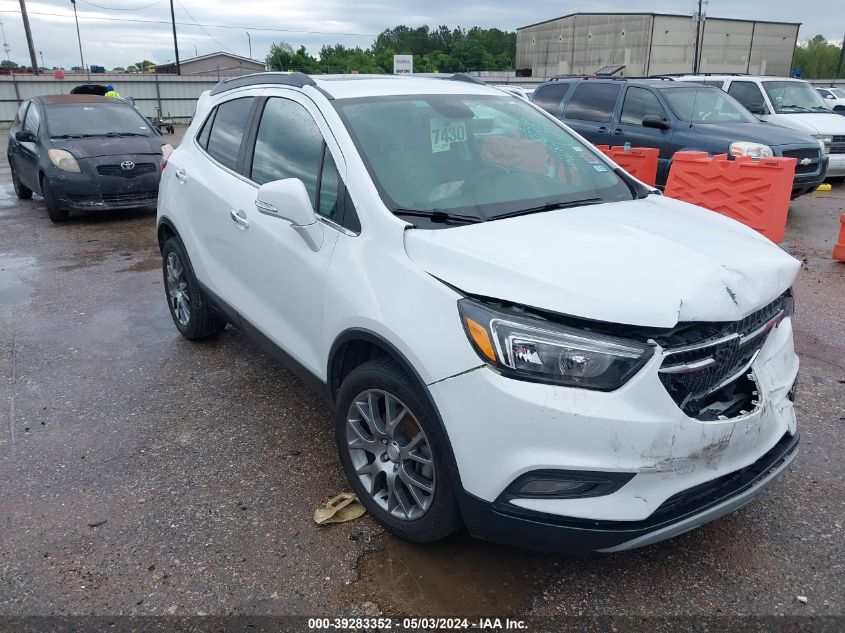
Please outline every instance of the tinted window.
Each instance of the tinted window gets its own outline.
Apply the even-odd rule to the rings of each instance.
[[[601,122],[607,122],[611,121],[614,108],[621,86],[617,83],[601,83],[586,81],[578,85],[571,100],[566,109],[566,117],[568,118]]]
[[[317,179],[322,155],[323,139],[318,127],[307,110],[296,102],[280,98],[271,98],[267,102],[263,112],[257,135],[252,163],[251,179],[260,184],[287,178],[298,178],[302,180],[309,194],[312,204],[316,208]]]
[[[647,89],[633,86],[628,88],[624,101],[621,116],[621,123],[631,125],[642,125],[642,119],[646,116],[654,115],[662,117],[664,113],[662,106],[656,96]]]
[[[568,91],[570,84],[566,83],[557,83],[542,87],[535,92],[531,101],[551,114],[556,114],[559,112],[561,103]]]
[[[323,144],[324,152],[324,160],[321,175],[318,196],[317,212],[324,216],[333,220],[337,219],[338,192],[339,184],[339,176],[337,168],[329,150]]]
[[[103,103],[96,102],[55,105],[46,105],[44,114],[48,129],[51,137],[66,136],[99,136],[123,134],[128,135],[152,136],[153,132],[145,119],[132,107],[118,100],[112,100],[115,102]]]
[[[30,132],[34,135],[37,135],[40,125],[41,116],[37,107],[33,105],[27,112],[24,124],[24,130]]]
[[[681,120],[700,124],[733,122],[758,123],[758,120],[730,95],[721,90],[708,87],[680,86],[660,88],[662,94],[669,103],[670,107]]]
[[[765,102],[761,91],[755,83],[746,81],[732,81],[727,92],[748,109],[759,109],[764,106]]]
[[[237,99],[220,104],[215,115],[208,140],[207,150],[210,155],[223,165],[231,169],[236,169],[239,151],[251,108],[253,103],[253,97]]]

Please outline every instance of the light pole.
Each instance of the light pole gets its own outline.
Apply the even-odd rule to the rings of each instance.
[[[85,67],[80,33],[77,13],[76,4],[76,0],[70,0],[73,6],[77,32],[79,49],[81,66],[81,70],[84,71]]]
[[[26,7],[25,0],[20,0],[21,13],[25,30],[25,34],[28,46],[31,62],[32,70],[35,75],[39,74],[39,70],[36,56],[27,12]]]
[[[249,58],[252,59],[252,58],[251,37],[249,32],[247,31],[246,30],[247,39],[248,37],[249,53]]]
[[[44,52],[40,50],[38,51],[41,59],[41,67],[45,69],[46,69],[46,67],[44,63],[43,53]]]
[[[176,32],[175,17],[174,7],[173,0],[170,0],[171,19],[174,44],[175,58],[176,67],[177,75],[181,75],[181,70],[179,58],[178,45]]]

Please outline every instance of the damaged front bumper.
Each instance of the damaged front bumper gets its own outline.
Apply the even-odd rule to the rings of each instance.
[[[72,210],[98,210],[146,207],[156,207],[160,177],[160,157],[155,155],[146,156],[111,156],[79,160],[82,171],[78,173],[71,173],[52,168],[46,175],[51,193],[60,207]],[[120,165],[132,163],[132,168],[126,170]]]
[[[659,353],[623,388],[607,393],[525,382],[506,378],[486,366],[429,386],[444,419],[459,469],[461,484],[458,497],[468,531],[482,538],[542,549],[618,551],[646,545],[679,534],[737,509],[774,482],[796,456],[798,439],[792,396],[799,366],[793,343],[791,319],[786,317],[770,330],[747,371],[756,388],[753,406],[705,421],[684,414],[658,375],[664,357]],[[521,477],[538,471],[626,474],[630,479],[607,494],[549,498],[513,495],[512,484]]]

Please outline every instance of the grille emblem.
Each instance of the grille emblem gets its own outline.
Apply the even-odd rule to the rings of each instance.
[[[802,159],[799,164],[803,166],[811,165],[812,161],[810,158],[806,158],[806,157]]]
[[[135,165],[135,163],[131,161],[127,160],[120,163],[120,167],[124,170],[128,171],[134,169]]]

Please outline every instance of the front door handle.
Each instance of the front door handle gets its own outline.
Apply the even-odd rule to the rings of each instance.
[[[178,181],[182,183],[183,183],[187,182],[188,178],[187,172],[183,169],[176,169],[175,171],[175,175]]]
[[[597,132],[600,134],[606,134],[607,132],[608,131],[606,126],[602,126],[598,128]]]
[[[235,210],[233,209],[229,212],[232,219],[240,228],[245,229],[249,227],[249,222],[245,212],[242,210]]]

